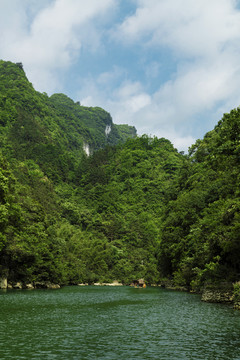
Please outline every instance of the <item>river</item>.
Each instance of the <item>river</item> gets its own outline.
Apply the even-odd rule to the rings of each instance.
[[[122,360],[142,359],[195,360],[240,359],[240,312],[233,310],[230,306],[200,302],[200,296],[191,294],[151,287],[144,289],[137,289],[128,287],[88,286],[84,287],[70,286],[55,290],[20,290],[0,291],[0,360],[12,359],[81,360],[87,359]]]

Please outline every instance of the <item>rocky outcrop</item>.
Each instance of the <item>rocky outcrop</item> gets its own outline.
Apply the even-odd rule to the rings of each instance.
[[[110,134],[111,130],[111,125],[106,125],[105,131],[105,135],[108,136]]]
[[[236,310],[240,310],[240,301],[236,301],[235,303],[234,301],[234,309]]]
[[[1,279],[0,277],[0,289],[7,289],[8,284],[7,279],[6,277],[2,277]]]
[[[202,294],[202,296],[201,300],[206,302],[223,303],[232,303],[233,301],[232,291],[228,291],[219,289],[218,290],[212,289],[205,289]]]
[[[108,283],[105,285],[110,286],[122,286],[124,285],[116,280],[115,279],[112,283]]]
[[[29,284],[25,284],[24,288],[25,286],[25,288],[31,290],[29,289],[34,289],[34,285],[31,283],[27,283]]]
[[[234,305],[234,309],[239,310],[240,310],[240,281],[236,281],[238,282],[233,283],[233,297]]]
[[[115,280],[111,283],[104,283],[98,282],[93,284],[93,285],[98,286],[123,286],[123,284],[118,282],[119,281]]]
[[[83,145],[83,149],[86,155],[89,156],[90,156],[91,153],[89,144],[85,143]]]
[[[201,300],[206,302],[221,303],[233,303],[233,285],[230,283],[223,283],[225,282],[217,284],[211,285],[209,285],[209,284],[204,287]]]
[[[56,284],[48,282],[42,282],[30,283],[14,282],[9,282],[8,283],[7,278],[0,278],[0,289],[41,289],[39,288],[46,289],[59,289],[61,286],[58,284]]]
[[[13,284],[12,283],[12,287],[15,289],[22,289],[23,288],[23,284],[21,282],[17,282]]]
[[[60,285],[58,284],[56,284],[48,282],[36,282],[35,284],[35,288],[52,289],[59,289],[60,287]]]
[[[55,284],[49,283],[47,284],[46,285],[47,289],[60,289],[61,286],[59,284]]]

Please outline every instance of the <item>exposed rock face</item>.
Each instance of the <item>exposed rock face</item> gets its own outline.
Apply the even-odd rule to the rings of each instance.
[[[206,302],[221,303],[232,303],[233,301],[232,291],[228,290],[216,289],[204,289],[201,300]]]
[[[35,285],[35,288],[39,289],[44,288],[46,288],[46,284],[43,282],[37,282],[33,285]]]
[[[234,309],[236,310],[240,310],[240,301],[238,301],[234,303]]]
[[[13,288],[16,289],[22,289],[23,287],[21,282],[16,282],[18,283],[13,284]]]
[[[38,282],[34,284],[32,283],[21,283],[23,282],[8,283],[7,278],[0,278],[0,289],[33,289],[37,288],[50,289],[59,289],[61,286],[59,284],[55,284],[48,282]]]
[[[111,130],[111,125],[106,125],[105,131],[105,135],[108,136],[110,134]]]
[[[118,282],[118,280],[114,280],[112,283],[106,284],[109,286],[123,286],[123,284]]]
[[[50,283],[46,284],[46,287],[49,289],[60,289],[60,285],[59,284],[55,284]]]
[[[2,277],[1,279],[0,277],[0,289],[7,289],[8,281],[7,283],[7,278],[6,277]]]
[[[33,284],[29,283],[27,284],[25,284],[25,288],[28,289],[34,289],[34,288]]]
[[[35,286],[36,288],[55,289],[59,289],[60,287],[60,285],[59,284],[55,284],[48,282],[37,282],[36,284],[35,282]]]
[[[123,286],[123,284],[118,282],[118,280],[115,280],[111,283],[103,283],[97,282],[99,283],[95,283],[92,285],[99,286]]]
[[[90,156],[90,152],[91,153],[89,144],[85,143],[83,145],[83,149],[86,155],[89,156]]]

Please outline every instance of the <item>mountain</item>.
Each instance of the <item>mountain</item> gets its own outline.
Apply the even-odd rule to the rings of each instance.
[[[98,107],[92,108],[81,106],[63,94],[55,94],[49,97],[44,93],[42,94],[34,90],[32,84],[28,81],[21,64],[14,64],[10,62],[0,61],[0,108],[1,129],[0,138],[3,154],[9,159],[13,157],[20,160],[25,159],[33,159],[43,170],[49,177],[55,176],[57,171],[59,176],[63,176],[67,177],[75,171],[78,165],[79,161],[85,153],[88,155],[101,148],[107,145],[114,145],[136,135],[136,129],[127,125],[119,126],[113,124],[110,114]]]
[[[10,281],[35,282],[49,281],[67,283],[120,280],[124,282],[130,282],[135,278],[144,277],[152,282],[157,281],[157,267],[156,250],[159,240],[159,220],[163,207],[164,194],[181,163],[182,157],[168,140],[146,137],[137,138],[135,128],[127,125],[117,125],[113,124],[110,114],[99,108],[88,108],[74,102],[64,94],[55,94],[49,97],[34,90],[33,86],[29,83],[21,65],[0,61],[0,109],[1,175],[0,179],[1,203],[0,273]]]
[[[162,276],[173,276],[174,282],[197,291],[207,284],[217,284],[222,281],[233,283],[239,281],[240,269],[240,262],[238,254],[240,253],[240,150],[240,109],[236,108],[225,114],[212,131],[208,132],[202,140],[198,140],[189,150],[189,155],[185,161],[175,184],[172,188],[162,220],[162,228],[163,234],[159,250],[159,269]],[[238,282],[237,286],[240,291]]]
[[[64,94],[47,95],[36,92],[28,81],[21,65],[0,61],[0,141],[1,145],[0,162],[0,276],[13,284],[17,282],[39,284],[50,282],[63,284],[92,283],[96,281],[107,282],[117,280],[127,284],[142,277],[149,283],[169,283],[195,291],[201,291],[204,287],[223,283],[234,284],[235,298],[240,299],[239,275],[240,271],[240,237],[240,109],[235,109],[223,116],[214,129],[193,144],[187,156],[178,152],[167,139],[145,136],[137,137],[135,127],[113,124],[110,114],[99,108],[88,108],[75,103]]]
[[[58,194],[59,188],[68,187],[70,194],[74,192],[74,188],[78,183],[81,176],[82,164],[85,158],[98,150],[107,146],[113,146],[136,136],[136,130],[133,126],[123,125],[115,125],[109,113],[98,107],[86,107],[82,106],[63,94],[55,94],[49,97],[44,93],[36,92],[27,78],[21,63],[14,64],[10,62],[0,61],[0,128],[2,191],[1,201],[2,231],[0,243],[1,257],[0,261],[3,273],[9,273],[10,279],[23,278],[20,274],[24,273],[24,279],[29,277],[28,258],[34,263],[38,255],[37,246],[41,247],[47,235],[48,256],[53,256],[50,235],[45,233],[49,231],[49,217],[54,228],[54,233],[57,228],[59,222],[64,221],[62,202]],[[36,270],[36,278],[44,279],[41,270]],[[12,264],[13,258],[23,265]],[[43,256],[42,252],[39,256],[39,261],[43,263]],[[19,270],[20,265],[28,270]],[[51,278],[50,274],[45,278]]]

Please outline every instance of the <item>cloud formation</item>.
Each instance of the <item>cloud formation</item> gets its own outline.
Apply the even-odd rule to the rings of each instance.
[[[220,117],[224,102],[226,106],[225,112],[230,107],[236,107],[240,102],[239,90],[240,74],[239,58],[240,54],[240,13],[236,6],[238,2],[233,0],[203,0],[195,2],[188,0],[139,0],[135,14],[128,17],[116,28],[113,37],[125,45],[137,44],[148,51],[154,47],[159,49],[167,48],[173,55],[177,64],[175,70],[170,79],[160,84],[156,92],[151,94],[152,99],[151,104],[155,105],[146,111],[152,118],[152,123],[153,132],[158,132],[163,124],[171,123],[176,125],[179,129],[179,135],[183,135],[189,125],[194,123],[194,118],[207,110],[212,111]]]
[[[30,2],[26,0],[14,0],[10,2],[5,0],[1,10],[1,19],[4,19],[4,23],[0,26],[3,35],[0,42],[2,56],[13,61],[22,61],[29,77],[33,83],[36,83],[39,90],[44,91],[46,88],[51,91],[56,90],[61,84],[59,77],[59,70],[67,68],[73,64],[79,56],[82,44],[86,41],[96,46],[99,37],[96,27],[96,18],[100,18],[110,9],[113,4],[113,0],[92,0],[87,2],[80,0],[43,0]],[[86,28],[88,31],[88,37],[86,40]],[[30,17],[27,15],[31,13]]]
[[[165,45],[170,47],[177,52],[177,56],[205,56],[209,57],[211,54],[218,53],[228,41],[232,42],[239,38],[240,20],[239,11],[236,11],[236,7],[237,1],[233,0],[205,0],[197,1],[193,4],[192,0],[137,0],[138,6],[134,15],[128,17],[117,27],[117,32],[121,39],[128,42],[144,40],[148,45],[161,46]]]
[[[111,113],[114,123],[126,123],[136,126],[139,134],[145,133],[169,138],[180,150],[185,149],[214,126],[224,113],[240,104],[239,88],[240,84],[240,21],[239,0],[203,0],[199,1],[185,0],[133,0],[126,5],[125,0],[48,0],[2,0],[0,16],[0,58],[16,62],[22,61],[28,77],[37,90],[49,92],[64,92],[76,100],[80,100],[82,104],[92,106],[101,106]],[[70,76],[72,80],[65,80]]]

